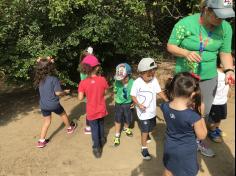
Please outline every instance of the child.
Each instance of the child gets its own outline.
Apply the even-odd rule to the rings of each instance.
[[[88,47],[86,51],[83,51],[81,55],[80,56],[80,63],[78,69],[78,70],[80,73],[80,80],[83,80],[87,78],[87,74],[86,74],[81,66],[81,64],[84,58],[88,55],[92,55],[93,53],[93,49],[92,47]],[[91,134],[91,129],[89,125],[89,123],[86,117],[86,127],[84,129],[84,133],[87,134]],[[86,98],[85,101],[86,103]]]
[[[86,109],[87,118],[92,132],[93,149],[93,153],[96,158],[100,158],[102,153],[102,148],[106,140],[104,136],[104,118],[108,113],[106,108],[105,99],[105,93],[108,88],[108,84],[104,77],[100,76],[99,75],[100,68],[100,64],[95,56],[91,55],[89,55],[84,58],[82,62],[82,66],[88,76],[88,77],[80,82],[78,88],[78,97],[80,101],[86,96],[87,100]]]
[[[211,109],[208,120],[209,126],[209,131],[208,135],[211,140],[215,142],[220,143],[222,142],[222,130],[218,127],[220,127],[221,120],[226,119],[227,115],[227,97],[229,89],[229,85],[225,83],[225,74],[221,63],[219,58],[218,56],[217,62],[218,82],[216,93]]]
[[[55,74],[56,70],[54,64],[54,60],[50,57],[41,57],[37,59],[37,63],[35,72],[34,85],[37,88],[39,88],[40,98],[40,106],[42,114],[44,118],[44,123],[41,131],[40,138],[37,144],[37,148],[42,148],[46,146],[47,142],[46,137],[47,132],[51,122],[51,113],[53,112],[59,115],[62,119],[64,123],[67,128],[67,132],[68,134],[73,133],[77,125],[73,122],[69,123],[68,117],[64,109],[61,105],[59,101],[59,96],[62,96],[70,92],[69,91],[69,90],[62,91],[59,81],[57,77],[53,76]]]
[[[131,90],[131,94],[133,102],[136,107],[137,115],[140,121],[141,133],[141,142],[142,146],[141,153],[143,157],[143,159],[147,160],[151,160],[151,156],[148,151],[147,145],[147,141],[149,136],[149,132],[153,130],[156,125],[156,98],[158,94],[163,100],[168,101],[167,97],[165,95],[162,91],[159,84],[158,80],[155,77],[155,73],[157,66],[153,59],[151,58],[144,58],[139,62],[138,66],[138,70],[140,73],[140,77],[137,78],[134,82]]]
[[[199,84],[197,79],[192,74],[185,72],[176,75],[171,82],[167,87],[167,95],[170,100],[170,102],[162,104],[161,107],[167,126],[165,143],[164,144],[164,155],[163,159],[165,170],[162,176],[196,176],[198,172],[197,155],[197,148],[196,137],[200,140],[206,139],[207,131],[204,119],[200,117],[201,98]]]
[[[131,77],[131,67],[126,63],[121,63],[116,67],[116,71],[114,87],[115,99],[115,131],[114,146],[119,146],[120,144],[120,140],[121,124],[124,123],[124,127],[123,130],[126,134],[127,136],[131,137],[134,135],[129,127],[132,121],[132,113],[131,108],[132,100],[130,94],[131,88],[133,84],[134,80]]]

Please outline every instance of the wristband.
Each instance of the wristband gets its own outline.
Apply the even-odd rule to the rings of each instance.
[[[226,73],[230,71],[234,72],[234,70],[232,69],[227,69],[223,71],[225,72],[223,73]]]

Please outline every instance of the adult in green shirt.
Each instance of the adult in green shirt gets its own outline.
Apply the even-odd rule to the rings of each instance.
[[[232,34],[232,29],[230,24],[223,19],[234,17],[235,14],[232,8],[233,3],[232,0],[203,0],[200,6],[202,12],[183,18],[175,25],[168,42],[167,46],[167,50],[175,56],[176,56],[176,73],[186,71],[194,72],[196,74],[200,77],[200,86],[204,107],[203,109],[204,117],[208,116],[211,108],[217,86],[217,70],[216,63],[218,53],[224,67],[226,75],[226,83],[229,83],[229,80],[234,80],[235,76],[233,66],[233,59],[231,54]],[[209,157],[214,156],[214,152],[208,148],[202,145],[201,141],[198,146],[202,154]]]

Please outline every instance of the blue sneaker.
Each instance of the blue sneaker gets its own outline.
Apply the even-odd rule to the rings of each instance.
[[[211,129],[208,133],[209,138],[214,142],[219,143],[223,142],[222,141],[222,139],[219,132],[217,130],[211,131]]]
[[[215,130],[220,136],[222,136],[222,132],[223,133],[221,129],[217,127]]]

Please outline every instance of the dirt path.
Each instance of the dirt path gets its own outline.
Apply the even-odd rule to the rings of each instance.
[[[108,141],[104,148],[102,159],[95,159],[92,154],[91,149],[91,137],[83,133],[85,118],[84,120],[85,103],[78,104],[76,97],[64,97],[61,101],[67,111],[70,115],[78,124],[78,129],[74,134],[70,135],[66,134],[60,120],[57,116],[53,116],[53,120],[50,128],[48,134],[50,141],[47,147],[40,149],[35,147],[39,134],[42,122],[42,118],[38,108],[36,92],[32,90],[17,89],[12,92],[11,90],[7,91],[0,91],[0,176],[161,176],[163,169],[162,160],[165,123],[158,107],[158,124],[152,136],[152,142],[149,144],[150,152],[153,156],[152,160],[148,162],[141,159],[140,150],[140,133],[136,120],[134,124],[134,137],[129,138],[124,135],[121,138],[121,145],[116,148],[112,147],[112,142],[114,133],[113,120],[114,104],[109,96],[107,99],[110,115],[105,119],[105,128]],[[209,145],[216,151],[217,155],[215,158],[207,158],[199,155],[199,160],[201,167],[198,176],[234,176],[235,165],[235,102],[233,97],[229,100],[228,109],[228,119],[222,123],[222,128],[227,134],[222,144],[216,144],[209,141]]]

